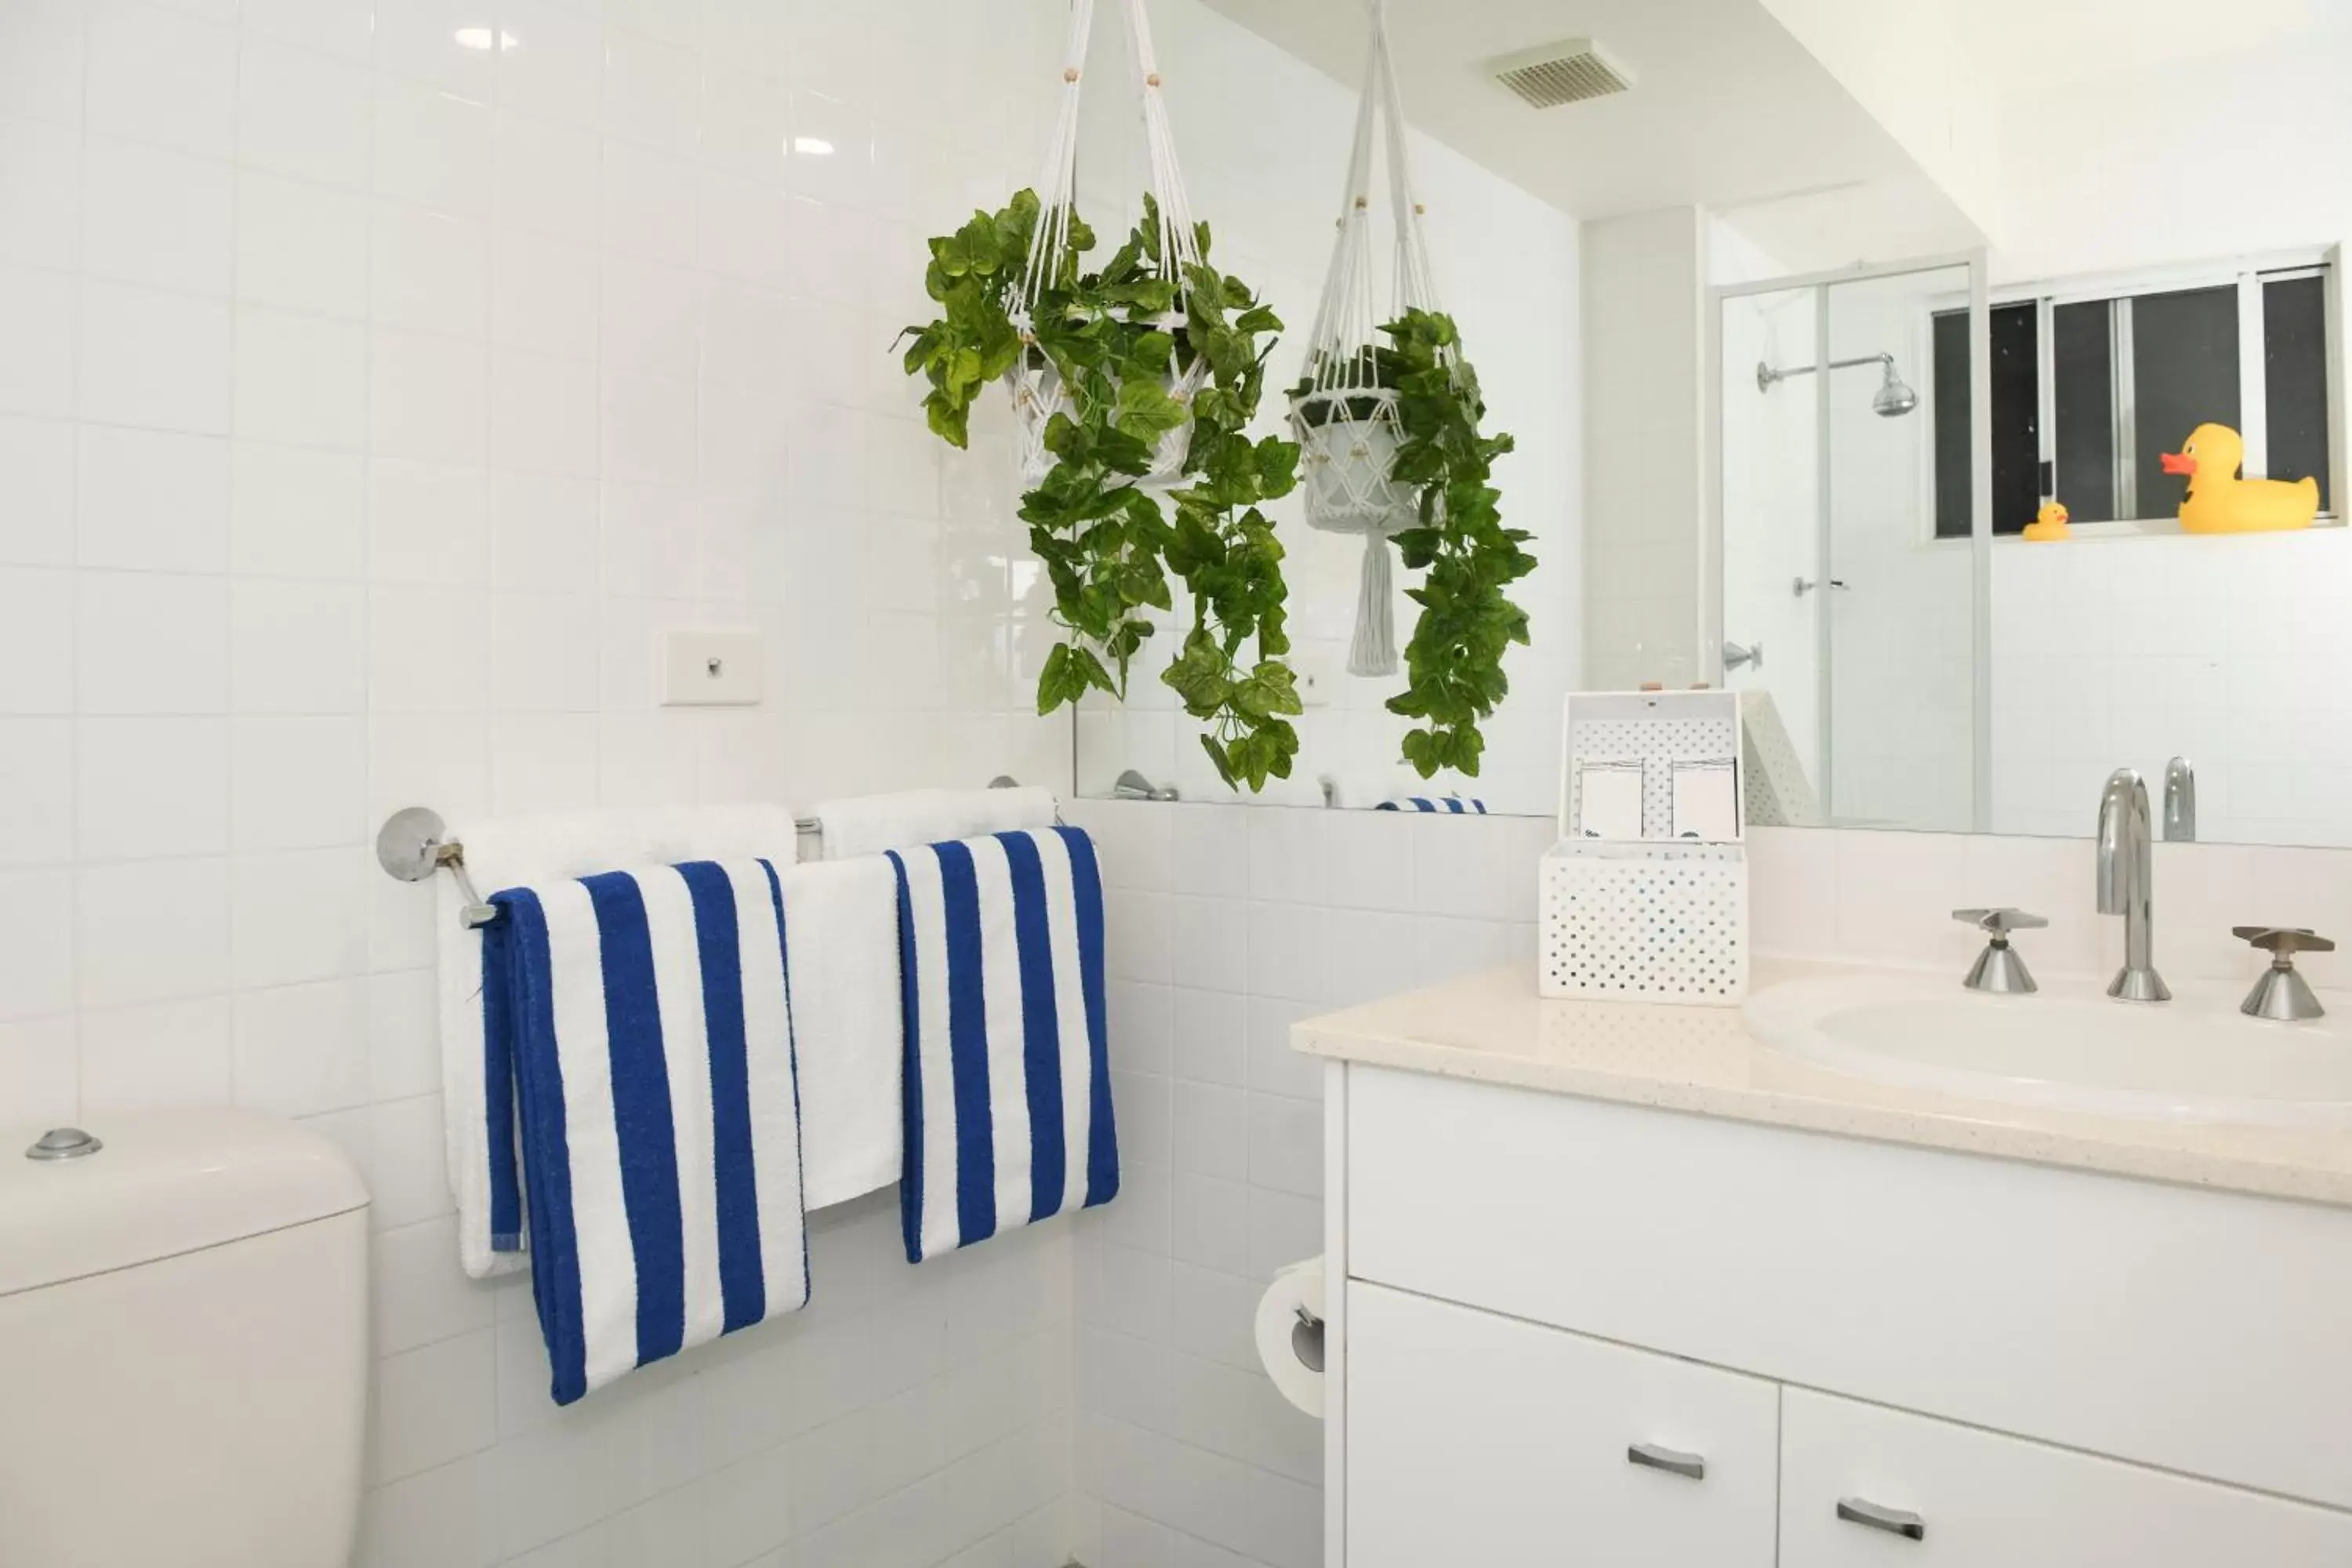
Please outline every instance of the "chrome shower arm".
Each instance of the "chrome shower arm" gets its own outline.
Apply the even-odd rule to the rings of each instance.
[[[1759,391],[1768,392],[1779,381],[1817,373],[1822,368],[1819,363],[1781,369],[1774,367],[1764,362],[1759,362],[1757,379]],[[1828,369],[1834,370],[1869,364],[1880,364],[1892,371],[1895,362],[1891,352],[1831,361]]]

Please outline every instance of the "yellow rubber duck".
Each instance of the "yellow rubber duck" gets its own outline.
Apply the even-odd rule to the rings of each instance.
[[[2024,526],[2021,537],[2027,541],[2048,542],[2065,540],[2070,536],[2068,509],[2054,500],[2042,505],[2037,514],[2035,521]]]
[[[2179,452],[2160,455],[2164,473],[2185,476],[2190,481],[2178,514],[2184,531],[2194,533],[2232,533],[2296,530],[2310,527],[2317,513],[2319,492],[2316,479],[2309,477],[2293,482],[2240,478],[2244,447],[2237,430],[2210,422],[2197,426]]]

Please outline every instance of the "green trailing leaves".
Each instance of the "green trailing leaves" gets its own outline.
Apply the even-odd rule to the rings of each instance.
[[[970,409],[982,390],[1023,363],[1049,371],[1070,402],[1045,432],[1055,466],[1023,498],[1020,511],[1055,595],[1054,620],[1066,634],[1040,671],[1037,710],[1044,715],[1098,689],[1123,700],[1131,663],[1155,628],[1150,612],[1171,610],[1171,575],[1187,585],[1192,624],[1162,678],[1205,731],[1202,742],[1222,779],[1255,790],[1290,773],[1299,741],[1289,718],[1302,710],[1287,665],[1283,551],[1261,507],[1295,488],[1299,452],[1293,442],[1247,437],[1264,389],[1265,361],[1282,322],[1245,284],[1211,267],[1208,226],[1196,228],[1201,262],[1187,267],[1181,286],[1159,273],[1160,214],[1148,195],[1137,226],[1098,271],[1083,268],[1096,237],[1073,216],[1066,243],[1045,258],[1045,284],[1025,311],[1017,311],[1022,275],[1042,216],[1035,194],[1024,190],[998,214],[978,213],[955,234],[932,239],[927,286],[940,316],[902,334],[906,372],[927,378],[926,411],[932,430],[955,447],[968,445]],[[1189,449],[1169,510],[1140,486],[1161,438],[1190,424]]]
[[[1381,329],[1394,347],[1370,350],[1383,384],[1395,387],[1403,439],[1391,462],[1391,478],[1418,489],[1418,524],[1392,537],[1404,566],[1425,574],[1408,594],[1422,608],[1404,654],[1408,688],[1386,704],[1391,710],[1419,721],[1403,738],[1402,757],[1424,778],[1448,767],[1476,776],[1485,742],[1478,721],[1491,715],[1508,689],[1501,661],[1509,645],[1528,643],[1528,616],[1507,595],[1508,585],[1533,572],[1537,562],[1523,547],[1532,535],[1504,527],[1491,475],[1494,459],[1514,449],[1511,436],[1481,434],[1484,407],[1475,370],[1460,354],[1456,326],[1446,314],[1413,310]]]
[[[1418,521],[1391,538],[1405,568],[1425,574],[1408,593],[1421,610],[1405,654],[1408,685],[1386,707],[1420,723],[1403,736],[1402,757],[1425,778],[1447,767],[1477,775],[1485,742],[1478,722],[1491,714],[1508,690],[1501,662],[1509,644],[1528,642],[1527,616],[1504,592],[1537,563],[1522,547],[1532,535],[1502,526],[1491,465],[1515,446],[1509,435],[1483,436],[1479,427],[1485,410],[1475,370],[1461,354],[1457,328],[1446,314],[1413,310],[1381,328],[1390,343],[1364,345],[1337,363],[1318,363],[1288,391],[1296,419],[1306,428],[1377,416],[1382,391],[1394,393],[1402,439],[1388,470],[1392,482],[1414,491]],[[1331,395],[1307,401],[1319,387]]]
[[[956,234],[932,238],[925,288],[941,312],[929,326],[909,329],[900,339],[913,338],[902,359],[908,374],[924,374],[931,387],[924,405],[930,429],[957,447],[967,447],[970,406],[982,389],[1013,367],[1022,351],[1020,339],[1004,307],[1007,290],[1016,283],[1041,213],[1034,193],[1023,191],[999,214],[978,213]]]
[[[1074,703],[1089,689],[1113,690],[1111,679],[1097,655],[1081,646],[1060,644],[1051,649],[1039,682],[1039,711],[1041,715],[1066,703]]]

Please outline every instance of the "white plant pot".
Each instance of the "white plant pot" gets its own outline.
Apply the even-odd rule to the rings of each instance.
[[[1077,409],[1056,368],[1048,361],[1035,365],[1025,356],[1004,378],[1011,397],[1019,439],[1020,470],[1024,488],[1034,488],[1057,462],[1045,444],[1045,430],[1055,412],[1077,417]],[[1156,444],[1150,468],[1136,483],[1146,489],[1168,489],[1181,483],[1193,428],[1189,416],[1185,423],[1164,434]],[[1209,378],[1209,365],[1197,358],[1188,372],[1171,372],[1161,380],[1164,391],[1189,408],[1192,396]],[[1181,318],[1169,317],[1161,323],[1171,328],[1181,325]]]
[[[1330,532],[1392,534],[1415,524],[1419,500],[1412,487],[1397,485],[1389,475],[1392,460],[1403,438],[1393,390],[1376,387],[1319,391],[1294,400],[1291,419],[1294,434],[1301,447],[1300,479],[1309,526]]]

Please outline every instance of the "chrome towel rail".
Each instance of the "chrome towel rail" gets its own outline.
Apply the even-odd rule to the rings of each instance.
[[[454,877],[464,901],[459,912],[460,922],[472,929],[486,925],[497,917],[497,910],[484,900],[470,879],[462,842],[450,838],[444,820],[429,807],[408,807],[394,813],[383,825],[376,838],[376,856],[382,868],[395,879],[408,882],[423,882],[445,868]],[[816,836],[822,831],[818,820],[811,817],[795,817],[794,825],[797,836]]]
[[[470,929],[484,926],[496,918],[498,910],[482,898],[472,881],[465,860],[463,844],[448,837],[446,825],[437,813],[426,807],[415,806],[396,811],[383,822],[376,839],[376,856],[382,868],[395,879],[411,883],[427,880],[437,871],[446,869],[454,877],[464,901],[459,912],[460,922]],[[798,837],[822,837],[822,821],[814,816],[795,816],[794,826]],[[1017,787],[1017,781],[1006,774],[991,781],[990,788]]]

